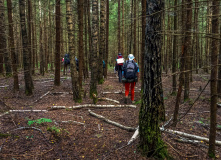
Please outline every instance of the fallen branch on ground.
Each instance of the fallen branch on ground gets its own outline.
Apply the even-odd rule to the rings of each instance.
[[[136,105],[99,105],[89,104],[85,104],[83,105],[73,106],[69,107],[61,106],[53,106],[52,105],[51,110],[56,109],[77,109],[90,107],[91,108],[121,108],[125,107],[136,108]]]
[[[33,102],[34,103],[35,103],[40,100],[44,97],[50,93],[50,91],[47,92],[38,99]]]
[[[4,88],[9,86],[10,85],[6,85],[4,86],[0,86],[0,88]]]
[[[120,102],[119,101],[107,98],[98,98],[98,100],[105,100],[114,102],[119,104]]]
[[[102,94],[119,94],[124,93],[122,91],[119,91],[115,92],[102,92]]]
[[[130,144],[138,137],[139,133],[139,125],[131,138],[128,142],[128,146]]]
[[[49,112],[46,110],[9,110],[9,112]]]
[[[186,133],[178,131],[167,129],[161,128],[160,126],[160,130],[163,131],[173,134],[175,134],[179,135],[193,139],[194,139],[207,142],[208,144],[209,140],[210,139],[203,137],[199,136]],[[215,141],[216,146],[217,145],[221,145],[221,141]],[[138,132],[138,134],[136,134],[137,136],[132,139],[134,140],[138,137],[139,131],[137,128],[136,132]],[[132,143],[131,138],[130,140],[131,142],[129,143]]]
[[[88,110],[89,113],[94,116],[108,123],[116,126],[122,129],[130,131],[135,131],[136,129],[136,128],[124,126],[116,122],[110,120],[101,115],[99,115],[95,113],[90,110]]]
[[[79,122],[70,120],[68,121],[55,121],[58,123],[74,123],[78,124],[86,126],[84,125],[86,124]]]

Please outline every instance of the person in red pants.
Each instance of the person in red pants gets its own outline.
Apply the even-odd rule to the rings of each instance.
[[[127,104],[129,92],[130,86],[131,88],[131,99],[132,103],[136,102],[134,100],[134,91],[135,85],[138,80],[138,76],[139,70],[138,64],[136,63],[135,58],[132,53],[128,55],[128,60],[124,63],[123,68],[123,72],[122,70],[123,77],[122,82],[124,83],[125,87],[125,98],[124,103]]]

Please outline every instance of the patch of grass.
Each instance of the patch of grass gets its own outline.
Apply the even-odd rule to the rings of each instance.
[[[141,104],[142,102],[141,98],[140,100],[136,101],[135,104]]]

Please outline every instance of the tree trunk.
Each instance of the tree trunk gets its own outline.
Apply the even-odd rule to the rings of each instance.
[[[78,41],[79,45],[78,43],[79,48],[78,46],[79,58],[79,78],[78,76],[79,84],[80,88],[82,88],[83,73],[84,67],[84,53],[83,38],[83,0],[78,0],[78,23],[79,33],[78,35],[79,37]]]
[[[3,73],[3,59],[4,61],[6,76],[10,76],[12,73],[11,66],[11,62],[9,57],[9,53],[7,49],[6,31],[5,22],[5,12],[4,14],[5,9],[4,5],[3,0],[0,0],[0,35],[1,33],[0,40],[0,57],[1,55],[0,61],[1,59],[0,63],[1,67],[0,66],[1,70],[0,73],[4,74]]]
[[[107,72],[108,64],[109,50],[109,0],[106,0],[106,39],[105,37],[106,43],[106,48],[105,52],[106,50],[105,57],[105,61],[106,65],[105,70],[104,78],[107,78]]]
[[[91,62],[92,48],[92,38],[91,33],[92,35],[91,30],[91,14],[90,13],[91,9],[90,4],[90,0],[88,0],[87,3],[88,7],[87,5],[87,12],[88,16],[87,14],[88,20],[88,30],[89,44],[89,54],[90,52],[89,57],[89,66],[91,70]]]
[[[191,62],[190,55],[191,57],[191,34],[190,29],[191,31],[192,17],[192,0],[186,0],[187,6],[186,4],[187,8],[186,6],[187,13],[186,18],[185,40],[184,41],[185,45],[184,49],[185,53],[185,60],[186,58],[185,65],[185,76],[184,93],[184,100],[188,100],[189,98],[189,93],[190,87],[189,89],[190,78]]]
[[[120,14],[121,16],[120,11],[120,1],[122,0],[118,0],[118,39],[117,37],[118,45],[118,53],[121,53],[121,26],[120,23],[121,25],[120,16],[121,18]]]
[[[56,9],[55,13],[56,19],[56,38],[55,53],[55,79],[54,84],[55,86],[59,86],[60,84],[60,43],[61,39],[60,34],[61,30],[60,32],[60,23],[61,25],[60,18],[60,0],[56,0]]]
[[[176,80],[176,73],[177,69],[176,71],[177,65],[177,35],[176,37],[177,31],[177,19],[178,15],[177,10],[177,0],[175,0],[174,3],[174,15],[175,13],[174,18],[174,32],[173,47],[173,52],[172,67],[172,75],[173,73],[172,80],[172,93],[175,94],[176,92],[177,81]]]
[[[218,65],[219,63],[218,70],[218,86],[217,91],[218,89],[218,95],[220,99],[221,95],[221,39],[220,41],[219,44],[220,42],[219,54],[219,58]],[[221,24],[220,26],[220,40],[221,38]]]
[[[14,37],[13,27],[12,12],[12,5],[11,0],[7,0],[8,17],[9,29],[9,45],[11,52],[12,69],[13,71],[14,87],[14,91],[18,91],[19,89],[19,83],[18,78],[17,67],[16,56],[15,52]]]
[[[160,0],[147,0],[147,15],[145,45],[146,51],[145,49],[144,62],[144,85],[143,98],[139,115],[139,124],[140,142],[139,147],[141,150],[142,154],[148,157],[153,157],[161,159],[166,159],[167,155],[167,150],[164,145],[164,143],[161,138],[161,135],[159,127],[160,113],[160,107],[163,106],[162,95],[162,86],[158,85],[161,80],[161,56],[162,38],[161,34],[156,34],[162,30],[161,21],[161,13],[163,9],[163,2]]]
[[[211,97],[210,116],[210,127],[209,144],[209,148],[208,153],[210,157],[215,158],[215,148],[216,132],[217,114],[217,86],[218,64],[218,60],[219,42],[219,7],[220,3],[219,0],[212,0],[212,40],[211,59],[211,67],[212,65],[211,72],[211,80],[210,84],[211,92]]]
[[[85,45],[84,43],[85,49],[85,64],[84,64],[85,66],[84,79],[89,78],[88,63],[89,62],[88,59],[88,32],[87,27],[88,29],[87,17],[88,13],[87,15],[87,9],[88,5],[87,4],[87,0],[84,0],[84,24],[85,22],[84,29],[85,34],[84,32],[85,40],[84,38]]]
[[[74,38],[74,34],[73,25],[74,27],[73,18],[73,12],[71,0],[66,0],[66,10],[67,18],[66,16],[67,21],[68,37],[68,42],[70,58],[71,74],[72,87],[73,95],[73,100],[76,102],[81,102],[82,100],[80,92],[80,88],[78,78],[78,74],[76,65],[75,60],[76,52],[75,54]]]
[[[137,57],[138,59],[137,50],[137,37],[136,32],[137,26],[136,22],[137,22],[136,18],[138,18],[136,16],[137,4],[136,0],[132,0],[134,1],[134,29],[133,27],[134,31],[133,29],[134,35],[133,34],[134,38],[134,42],[133,45],[134,51],[133,49],[134,52],[133,53],[136,59]]]
[[[105,17],[104,19],[105,13],[105,2],[106,1],[102,0],[100,2],[100,37],[99,50],[98,67],[98,84],[102,84],[104,82],[103,75],[103,64],[102,60],[103,62],[105,55]]]
[[[92,98],[94,103],[98,102],[97,101],[97,56],[98,50],[97,46],[98,42],[98,13],[98,0],[92,0],[92,43],[91,62],[91,73],[90,90],[90,97]]]
[[[142,87],[141,87],[143,90],[144,80],[143,76],[144,74],[144,62],[145,46],[145,36],[146,20],[146,0],[142,0],[142,38],[141,53],[141,58],[140,73],[140,79],[141,77]]]
[[[30,61],[31,63],[30,54],[30,48],[28,46],[28,39],[26,27],[25,14],[25,0],[19,0],[20,19],[21,27],[22,36],[23,56],[24,75],[25,83],[25,94],[29,96],[32,95],[32,88],[33,88],[32,84],[33,84],[31,75],[30,70]]]

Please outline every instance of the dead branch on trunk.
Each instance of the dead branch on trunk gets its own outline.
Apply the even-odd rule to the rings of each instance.
[[[135,131],[136,129],[136,128],[124,126],[116,122],[110,120],[101,115],[99,115],[95,113],[90,110],[88,110],[89,113],[94,116],[97,117],[97,118],[102,120],[108,123],[116,126],[122,129],[130,131]]]
[[[119,101],[107,98],[98,98],[98,100],[102,100],[114,102],[119,104],[120,102]]]
[[[62,106],[53,106],[49,109],[51,110],[56,109],[75,109],[86,108],[90,107],[88,108],[123,108],[125,107],[136,108],[136,105],[99,105],[89,104],[86,104],[82,105],[68,107]]]

